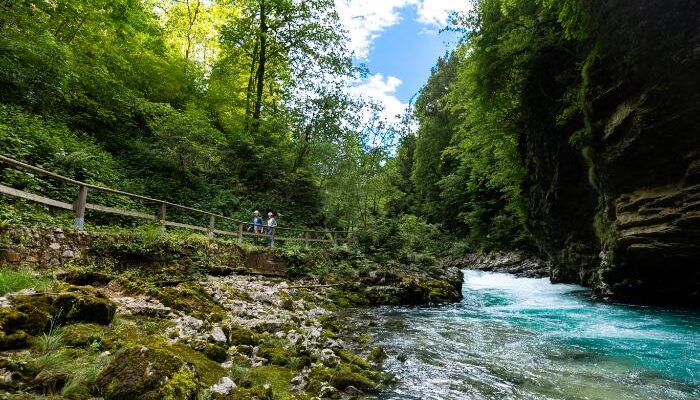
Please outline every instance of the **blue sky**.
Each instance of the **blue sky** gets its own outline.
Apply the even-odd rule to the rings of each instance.
[[[439,29],[427,26],[417,21],[416,9],[412,7],[406,7],[400,11],[401,20],[398,24],[388,28],[375,40],[370,48],[367,59],[362,61],[368,66],[371,74],[379,73],[383,76],[393,76],[403,81],[396,89],[395,95],[401,102],[408,103],[426,82],[430,74],[431,69],[435,64],[438,58],[445,55],[446,51],[453,49],[459,38],[458,34],[451,32],[445,32],[439,33]]]
[[[354,94],[370,98],[384,105],[385,109],[384,116],[388,119],[403,113],[409,102],[425,83],[438,58],[454,47],[458,39],[457,33],[437,33],[447,25],[449,16],[454,12],[464,12],[471,8],[471,0],[335,0],[341,22],[349,35],[349,49],[355,53],[356,62],[367,64],[371,74],[364,80],[356,83],[350,90]]]

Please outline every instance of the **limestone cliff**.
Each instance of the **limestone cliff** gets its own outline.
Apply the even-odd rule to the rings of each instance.
[[[555,48],[543,51],[540,60],[535,60],[524,96],[526,107],[519,148],[529,174],[525,187],[530,203],[529,228],[552,263],[551,275],[554,281],[573,282],[591,286],[599,296],[637,302],[697,304],[700,299],[700,112],[700,4],[694,1],[644,0],[631,2],[611,1],[591,1],[592,35],[582,47],[585,61],[578,60],[568,52]],[[581,115],[562,125],[555,120],[563,105],[566,90],[576,85],[581,88]],[[573,146],[571,136],[577,130],[585,133],[584,148]]]
[[[691,1],[644,1],[640,2],[613,2],[601,7],[598,18],[597,46],[587,70],[585,101],[588,107],[587,118],[593,140],[592,155],[595,184],[600,200],[600,234],[605,254],[595,287],[601,295],[611,294],[621,299],[654,302],[697,302],[700,294],[700,177],[700,3]]]

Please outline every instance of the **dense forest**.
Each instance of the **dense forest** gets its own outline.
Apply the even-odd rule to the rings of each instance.
[[[374,188],[382,186],[380,170],[389,152],[381,137],[392,130],[378,116],[379,108],[367,99],[351,98],[343,89],[363,72],[352,66],[332,1],[176,1],[64,1],[5,1],[0,8],[0,79],[1,93],[0,146],[4,154],[74,178],[247,219],[253,208],[279,211],[283,225],[299,224],[352,227],[366,225],[370,211],[380,208]],[[18,187],[72,197],[50,183],[5,169],[2,180]]]
[[[570,45],[576,32],[580,10],[539,1],[481,1],[474,15],[454,16],[452,28],[464,31],[464,40],[452,54],[439,61],[406,123],[396,127],[380,117],[380,104],[348,95],[346,89],[364,70],[353,65],[331,0],[295,1],[145,1],[115,1],[11,1],[3,4],[1,20],[2,150],[8,155],[71,177],[245,218],[253,208],[279,210],[285,222],[352,228],[366,227],[389,213],[390,224],[409,214],[408,223],[430,230],[421,220],[443,227],[477,247],[495,247],[514,242],[528,246],[520,189],[524,171],[516,153],[519,106],[514,99],[522,88],[526,65],[541,47],[553,42]],[[3,181],[35,190],[61,192],[61,187],[5,169]],[[547,26],[527,26],[545,19]]]
[[[684,272],[698,258],[693,200],[696,195],[698,94],[689,89],[697,86],[697,5],[691,1],[644,1],[637,5],[575,0],[477,0],[471,13],[453,15],[447,29],[461,33],[459,45],[439,60],[408,113],[393,124],[382,117],[381,105],[347,90],[369,73],[354,61],[332,0],[158,0],[76,1],[10,0],[0,6],[0,148],[3,154],[73,177],[245,219],[253,209],[278,211],[280,224],[352,229],[367,248],[409,251],[443,250],[445,242],[457,241],[465,251],[520,249],[538,253],[553,262],[552,278],[588,284],[622,281],[634,275],[638,286],[654,280],[647,270],[624,267],[674,259]],[[1,179],[17,188],[75,198],[61,186],[6,168]],[[28,204],[3,204],[0,218],[7,219],[38,215],[15,210]],[[599,286],[602,293],[616,290],[607,284]]]

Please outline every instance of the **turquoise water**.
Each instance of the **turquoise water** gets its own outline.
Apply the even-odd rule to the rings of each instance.
[[[385,366],[396,378],[396,383],[375,397],[379,399],[593,399],[617,400],[632,399],[700,399],[700,312],[619,305],[591,301],[585,288],[573,285],[551,285],[547,279],[518,278],[503,274],[465,271],[464,300],[458,305],[417,308],[392,307],[361,311],[354,317],[357,324],[364,324],[373,338],[373,345],[383,346],[390,356]]]

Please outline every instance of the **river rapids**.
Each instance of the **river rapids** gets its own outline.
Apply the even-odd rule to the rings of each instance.
[[[397,381],[373,398],[379,399],[552,399],[571,400],[682,399],[700,399],[700,312],[671,309],[622,305],[592,301],[587,289],[574,285],[553,285],[546,279],[517,278],[506,274],[465,271],[462,302],[454,305],[434,307],[388,307],[358,311],[352,318],[367,326],[375,345],[382,346],[390,356],[384,365]]]

